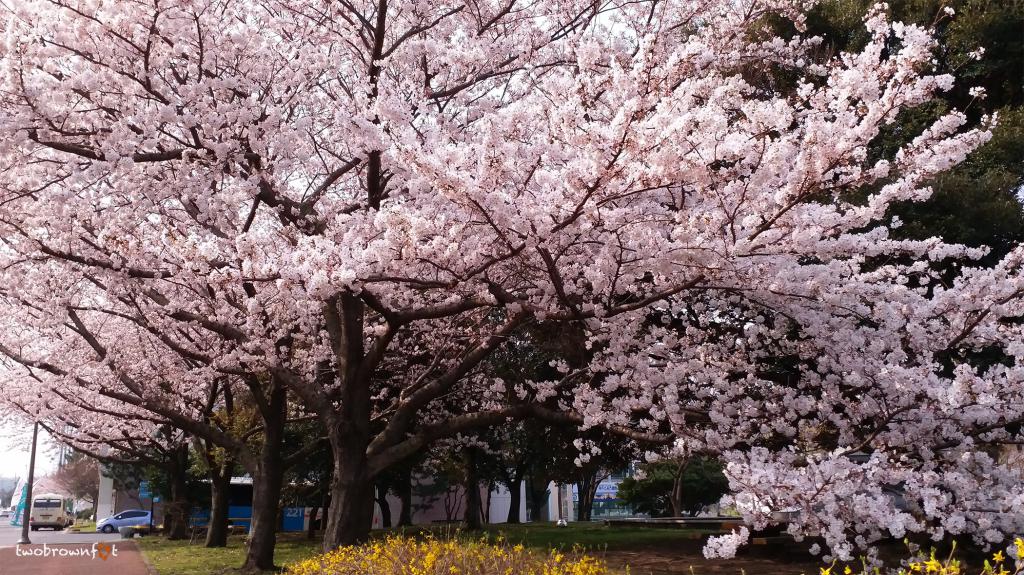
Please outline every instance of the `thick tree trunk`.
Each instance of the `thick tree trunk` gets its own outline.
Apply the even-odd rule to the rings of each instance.
[[[278,526],[280,493],[283,481],[282,469],[270,467],[259,471],[258,477],[254,477],[254,484],[251,526],[246,557],[242,570],[274,570],[274,550],[276,543],[276,531]]]
[[[363,328],[364,318],[362,301],[352,293],[344,292],[333,302],[328,302],[324,307],[325,324],[336,355],[339,374],[343,383],[341,397],[342,411],[325,421],[332,452],[333,466],[331,485],[331,502],[328,511],[323,544],[325,552],[343,545],[360,544],[368,538],[372,523],[374,496],[374,480],[368,473],[367,450],[371,439],[370,422],[371,413],[368,374],[360,372],[363,355]],[[370,198],[380,185],[379,177],[374,176],[374,161],[371,153],[368,180]],[[376,161],[379,169],[379,154]]]
[[[274,551],[279,518],[279,508],[284,470],[282,451],[284,428],[286,417],[287,395],[285,388],[274,381],[267,402],[267,408],[263,414],[264,432],[259,458],[253,477],[253,495],[251,525],[245,561],[242,567],[242,571],[274,570]]]
[[[542,521],[541,516],[548,503],[548,493],[547,488],[549,481],[547,477],[539,476],[531,476],[528,482],[529,496],[530,522],[535,522]]]
[[[357,544],[367,540],[371,527],[374,498],[372,480],[365,475],[365,457],[360,457],[356,454],[345,457],[346,453],[335,453],[335,463],[331,485],[331,502],[328,511],[323,546],[325,552],[342,546]]]
[[[522,477],[516,474],[508,486],[510,497],[510,506],[506,522],[510,524],[517,524],[521,523],[522,491]]]
[[[211,510],[205,542],[205,547],[225,547],[227,543],[229,514],[228,509],[228,494],[231,474],[229,470],[227,474],[211,473]]]
[[[384,528],[392,528],[392,518],[391,509],[387,497],[387,490],[377,486],[376,491],[376,501],[381,510],[382,526]]]
[[[401,509],[398,521],[398,526],[412,526],[412,480],[411,469],[403,471],[398,489],[398,496],[401,501]]]
[[[466,491],[466,507],[464,517],[465,526],[469,530],[478,530],[482,528],[481,515],[481,506],[480,483],[478,473],[476,452],[474,448],[468,448],[466,451],[466,482],[464,487]]]

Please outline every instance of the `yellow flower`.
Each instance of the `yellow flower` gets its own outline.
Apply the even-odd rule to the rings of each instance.
[[[853,573],[852,569],[848,566],[847,565],[844,569],[844,575],[850,575]]]
[[[993,556],[993,561],[998,564],[1003,562],[1005,558],[1001,550],[996,552]]]

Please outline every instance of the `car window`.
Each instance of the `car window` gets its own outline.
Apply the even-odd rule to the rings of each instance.
[[[113,519],[115,519],[119,520],[124,518],[125,514],[123,513],[121,514],[119,514],[113,517]]]
[[[142,517],[146,515],[146,512],[140,511],[130,511],[132,512],[127,512],[124,514],[126,519],[127,518],[135,518]]]
[[[60,499],[41,499],[36,501],[35,499],[34,506],[38,508],[60,508]]]

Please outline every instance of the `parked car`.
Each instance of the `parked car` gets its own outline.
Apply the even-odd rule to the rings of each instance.
[[[10,509],[0,509],[0,519],[9,519],[12,517],[13,513]]]
[[[105,533],[112,533],[117,531],[120,527],[143,526],[148,526],[150,522],[150,511],[134,509],[123,511],[113,516],[104,519],[98,522],[96,526],[97,531]]]

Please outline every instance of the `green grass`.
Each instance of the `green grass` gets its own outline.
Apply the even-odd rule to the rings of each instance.
[[[230,570],[237,570],[244,562],[245,550],[243,536],[229,536],[228,546],[224,548],[205,548],[200,540],[190,545],[188,541],[171,541],[158,536],[133,539],[144,553],[147,559],[154,567],[158,575],[207,575]],[[320,540],[307,541],[304,533],[278,534],[278,540],[275,552],[275,564],[282,566],[310,557],[320,551]]]
[[[71,531],[78,532],[95,532],[96,528],[96,522],[76,522],[70,529]]]

